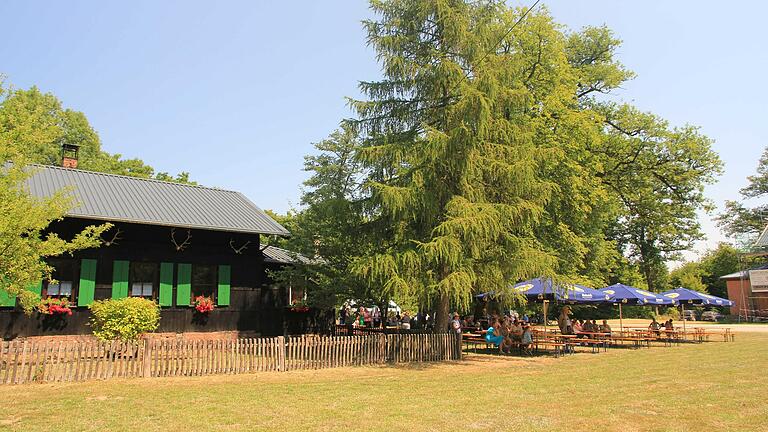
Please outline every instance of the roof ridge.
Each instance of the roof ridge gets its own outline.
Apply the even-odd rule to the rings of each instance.
[[[97,175],[143,181],[180,186],[219,191],[242,194],[240,192],[233,190],[207,186],[162,180],[151,178],[147,178],[111,173],[104,172],[62,167],[60,166],[31,163],[27,165],[48,169],[54,169],[63,171],[84,173],[85,174]]]

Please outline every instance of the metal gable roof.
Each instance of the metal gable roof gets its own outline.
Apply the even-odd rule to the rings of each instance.
[[[297,253],[289,251],[288,250],[273,246],[266,246],[262,251],[262,253],[266,262],[284,264],[295,264],[299,263],[306,264],[316,264],[322,261],[316,259],[312,259]]]
[[[260,234],[289,235],[289,232],[243,195],[238,192],[206,187],[51,166],[31,165],[32,172],[26,183],[31,196],[42,198],[49,197],[62,190],[73,197],[75,205],[65,216],[120,222],[126,222],[187,228]]]
[[[719,277],[719,279],[739,279],[743,278],[745,279],[749,279],[749,270],[763,270],[768,269],[768,263],[767,265],[763,265],[755,267],[749,269],[736,272],[725,275]]]

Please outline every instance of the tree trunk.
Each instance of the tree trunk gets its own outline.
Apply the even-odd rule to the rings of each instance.
[[[386,329],[387,325],[388,317],[388,309],[389,301],[390,300],[386,299],[380,308],[380,315],[381,313],[380,322],[380,326],[382,329]]]
[[[436,313],[434,319],[434,333],[443,333],[447,331],[448,327],[449,320],[450,306],[449,297],[447,293],[439,293],[438,296],[436,308]]]

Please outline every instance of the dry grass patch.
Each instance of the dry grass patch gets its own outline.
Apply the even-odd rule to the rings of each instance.
[[[768,378],[759,368],[768,355],[768,334],[739,334],[735,343],[712,342],[707,344],[634,350],[618,349],[598,354],[579,354],[562,358],[525,358],[471,355],[463,362],[448,364],[422,364],[209,377],[140,379],[64,384],[44,384],[0,387],[0,394],[7,408],[0,417],[0,430],[25,431],[73,430],[80,431],[172,431],[336,430],[365,428],[369,430],[546,430],[593,431],[767,430],[768,410],[764,401]]]

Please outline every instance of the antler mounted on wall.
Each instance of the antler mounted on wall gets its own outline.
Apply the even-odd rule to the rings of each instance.
[[[180,244],[176,241],[175,236],[175,234],[176,228],[172,228],[171,231],[171,240],[177,251],[182,251],[186,249],[191,243],[191,230],[187,228],[187,236],[185,240]]]
[[[110,240],[106,241],[102,240],[103,241],[103,245],[108,247],[114,245],[118,245],[120,240],[122,240],[121,234],[124,232],[119,229],[118,227],[117,229],[113,236]]]
[[[238,247],[235,246],[234,239],[231,239],[229,243],[229,244],[233,251],[237,254],[242,254],[242,251],[246,249],[251,242],[252,241],[249,241],[245,242],[242,246]]]

